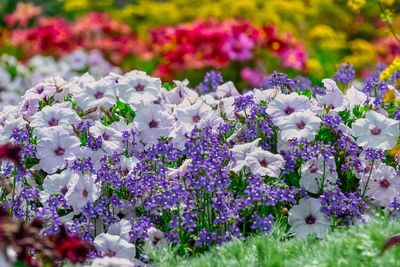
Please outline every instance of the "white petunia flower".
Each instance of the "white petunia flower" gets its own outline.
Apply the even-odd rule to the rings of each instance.
[[[170,179],[172,179],[182,175],[185,174],[185,173],[192,162],[192,159],[185,159],[180,167],[176,169],[170,168],[169,169],[167,173],[167,177]]]
[[[173,127],[175,121],[173,117],[162,109],[159,105],[151,105],[138,111],[134,119],[134,122],[139,133],[142,141],[148,145],[151,145],[157,143],[159,138],[162,136],[168,137]]]
[[[38,99],[42,99],[50,97],[55,95],[57,90],[56,91],[56,87],[52,84],[48,83],[40,83],[38,84],[32,88],[26,91],[24,98],[26,100],[32,98]]]
[[[188,124],[183,124],[174,128],[173,129],[170,134],[169,137],[173,139],[171,141],[178,149],[183,150],[185,149],[185,144],[189,138],[190,134],[194,127]]]
[[[394,168],[383,163],[381,163],[376,166],[372,168],[370,175],[364,176],[360,180],[360,184],[359,189],[367,196],[372,197],[380,206],[388,207],[395,197],[399,197],[400,193],[400,177]]]
[[[122,174],[125,176],[129,174],[136,166],[140,161],[135,157],[133,156],[129,158],[125,157],[123,157],[120,162],[121,170]]]
[[[176,105],[180,104],[181,103],[186,99],[196,99],[199,97],[197,93],[193,90],[187,87],[189,81],[185,80],[183,82],[177,81],[173,81],[176,85],[176,87],[171,90],[166,92],[166,95],[168,99],[169,103]]]
[[[117,97],[116,92],[116,87],[114,83],[107,79],[104,78],[98,81],[89,83],[84,86],[83,90],[79,90],[79,93],[74,94],[74,99],[76,100],[77,106],[81,109],[85,111],[92,108],[97,108],[97,112],[99,113],[101,107],[108,109],[112,107],[116,102]]]
[[[59,104],[56,104],[52,106],[46,106],[40,111],[35,114],[31,118],[30,126],[34,128],[36,127],[40,129],[41,128],[47,128],[52,127],[61,126],[65,128],[71,128],[71,125],[75,124],[80,120],[79,117],[73,109],[70,103],[63,103]]]
[[[233,146],[233,148],[229,150],[232,152],[233,157],[235,161],[236,162],[232,163],[231,170],[232,171],[236,173],[240,171],[243,167],[247,165],[246,160],[247,155],[253,151],[258,148],[258,144],[261,139],[257,137],[257,139],[250,143],[241,144]]]
[[[321,119],[316,116],[309,110],[302,112],[295,112],[290,115],[284,119],[280,120],[277,124],[278,128],[281,130],[280,135],[283,141],[288,141],[295,138],[305,138],[310,141],[314,139],[318,129],[320,128]]]
[[[202,122],[202,121],[212,110],[210,106],[206,104],[201,100],[197,101],[197,102],[190,106],[178,107],[175,112],[175,115],[177,120],[177,124],[179,125],[183,124],[187,124],[191,126],[193,129],[194,125],[196,125]]]
[[[166,237],[165,239],[164,233],[157,229],[153,227],[150,227],[147,232],[148,237],[146,241],[153,247],[161,247],[166,246],[167,242]]]
[[[68,191],[65,196],[68,205],[72,207],[75,214],[81,213],[82,209],[88,202],[91,203],[95,202],[99,198],[101,194],[101,187],[100,183],[95,181],[95,176],[91,175],[86,175],[86,174],[79,177],[75,182],[68,185]]]
[[[316,234],[317,237],[322,238],[329,229],[331,224],[328,218],[320,211],[321,205],[316,198],[304,198],[299,201],[299,204],[292,207],[289,211],[288,222],[291,227],[290,232],[295,234],[298,238],[306,238],[310,234]]]
[[[354,87],[355,86],[351,86],[346,92],[346,95],[345,95],[347,102],[348,108],[353,109],[355,106],[360,105],[364,105],[367,100],[367,95]]]
[[[282,156],[278,154],[272,154],[271,152],[260,149],[255,149],[245,157],[246,164],[254,175],[266,176],[275,177],[279,177],[279,176],[284,165],[284,160]]]
[[[107,234],[105,233],[100,233],[94,240],[94,244],[97,250],[103,253],[107,256],[111,257],[115,257],[124,258],[130,260],[134,260],[136,254],[136,250],[134,245],[129,243],[129,242],[116,235]]]
[[[326,105],[327,106],[332,110],[337,112],[345,109],[347,104],[345,98],[339,88],[337,87],[336,82],[331,79],[325,79],[321,81],[323,82],[326,89],[326,94],[322,96],[318,95],[317,96],[318,101],[321,105],[322,106]]]
[[[107,154],[111,154],[115,152],[121,152],[123,149],[122,137],[122,133],[118,131],[111,127],[104,126],[103,124],[98,121],[96,121],[94,125],[89,128],[89,130],[90,134],[94,136],[96,138],[101,137],[102,141],[102,147]]]
[[[358,145],[364,148],[370,147],[375,149],[379,149],[386,150],[390,149],[396,144],[396,140],[400,133],[399,126],[399,122],[395,120],[385,117],[385,116],[374,111],[367,111],[365,118],[357,119],[352,125],[352,134],[356,137]]]
[[[88,63],[88,55],[85,51],[81,49],[77,49],[63,58],[62,60],[64,60],[72,70],[77,71],[79,71],[87,67]]]
[[[332,183],[336,182],[337,178],[337,174],[333,169],[334,166],[330,166],[329,163],[323,160],[312,160],[307,162],[302,165],[301,170],[300,186],[304,187],[308,192],[314,193],[318,193],[322,185],[322,182],[327,183]]]
[[[68,192],[68,186],[72,184],[76,183],[79,178],[79,175],[73,172],[67,170],[67,171],[62,172],[59,174],[55,174],[46,176],[43,183],[43,191],[40,192],[40,196],[42,201],[46,201],[51,195],[56,194],[64,195],[65,196]]]
[[[79,155],[80,149],[80,140],[75,136],[71,135],[68,131],[63,128],[58,126],[59,127],[54,127],[54,129],[50,131],[43,131],[40,138],[37,146],[37,150],[36,157],[40,159],[39,166],[41,169],[48,173],[53,173],[59,169],[67,166],[68,162],[73,161]]]
[[[120,221],[112,224],[110,226],[107,233],[111,235],[114,235],[119,236],[123,239],[129,242],[130,238],[129,233],[131,230],[131,226],[132,228],[130,221],[129,221],[125,219],[121,219]]]
[[[118,95],[121,100],[133,106],[135,110],[145,107],[149,105],[153,104],[161,99],[161,90],[162,86],[160,78],[155,78],[148,76],[145,72],[139,71],[132,71],[125,74],[118,82]]]
[[[216,98],[223,98],[235,96],[241,95],[240,94],[233,83],[234,82],[229,81],[219,86],[218,86],[214,94]]]
[[[310,100],[305,96],[299,95],[294,92],[288,95],[282,94],[277,95],[274,100],[271,101],[268,105],[266,111],[273,119],[273,122],[276,123],[282,119],[286,118],[295,112],[300,112],[305,111],[311,108]]]

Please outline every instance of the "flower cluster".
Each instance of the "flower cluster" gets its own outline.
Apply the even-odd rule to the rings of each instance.
[[[35,14],[33,25],[29,25],[19,19],[21,11],[17,9],[14,13],[9,15],[6,20],[10,29],[10,43],[15,46],[21,49],[25,58],[30,58],[36,55],[49,55],[57,57],[61,57],[70,53],[79,48],[89,50],[96,49],[101,51],[114,64],[118,65],[128,56],[132,55],[143,56],[146,54],[143,44],[137,40],[136,36],[127,24],[121,23],[114,20],[105,13],[89,13],[73,22],[70,22],[60,17],[52,17],[36,16],[40,14],[40,9]]]
[[[283,62],[282,66],[302,70],[305,68],[306,54],[305,48],[288,33],[283,34],[279,33],[275,27],[270,25],[266,25],[260,28],[246,21],[226,20],[222,21],[208,20],[198,20],[188,24],[179,24],[175,26],[165,26],[151,30],[152,46],[156,49],[156,54],[162,57],[161,63],[157,68],[156,73],[162,77],[171,78],[178,71],[194,69],[213,68],[220,68],[225,67],[234,62],[242,62],[254,59],[256,53],[263,53],[268,52]]]
[[[309,81],[299,78],[292,80],[280,73],[275,73],[262,89],[254,89],[241,94],[232,82],[224,82],[220,72],[208,73],[203,83],[207,88],[201,95],[185,81],[164,87],[160,79],[139,71],[132,71],[123,75],[111,73],[99,79],[87,74],[64,79],[59,76],[45,79],[27,90],[17,105],[3,108],[0,119],[0,137],[3,143],[11,142],[19,146],[18,155],[21,161],[4,152],[10,161],[3,160],[0,173],[5,182],[0,198],[14,217],[21,220],[40,219],[44,224],[43,233],[50,235],[57,233],[64,222],[69,233],[79,236],[94,245],[89,257],[134,264],[146,258],[141,247],[146,244],[153,248],[171,243],[181,255],[189,251],[195,254],[235,237],[244,238],[254,233],[267,234],[276,221],[287,222],[290,234],[300,238],[313,234],[319,237],[338,225],[349,225],[364,219],[364,213],[373,208],[387,208],[397,215],[400,182],[398,150],[399,122],[396,118],[397,101],[377,101],[382,96],[364,91],[365,85],[351,84],[352,69],[348,66],[340,70],[341,90],[333,79],[323,79],[323,88],[314,91]],[[379,80],[387,89],[386,94],[392,93],[396,100],[400,97],[395,86]]]
[[[31,87],[39,83],[44,79],[56,76],[59,76],[65,79],[88,72],[95,77],[99,78],[111,72],[122,72],[119,68],[115,67],[106,60],[101,52],[97,50],[92,50],[88,52],[78,49],[68,54],[57,60],[49,56],[44,56],[36,55],[23,64],[14,57],[3,53],[0,59],[0,100],[1,106],[18,104],[21,95],[25,93],[26,89]]]

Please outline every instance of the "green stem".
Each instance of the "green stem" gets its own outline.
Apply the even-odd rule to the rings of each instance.
[[[397,42],[400,44],[400,39],[397,35],[395,30],[392,24],[388,22],[385,18],[384,21],[388,28],[391,33]],[[379,3],[379,8],[380,6],[381,11],[384,15],[385,12],[385,9],[383,7],[381,3]]]
[[[363,198],[366,192],[368,185],[369,182],[371,177],[372,172],[375,159],[372,159],[371,170],[370,170],[368,178],[365,186],[363,190],[362,197]]]

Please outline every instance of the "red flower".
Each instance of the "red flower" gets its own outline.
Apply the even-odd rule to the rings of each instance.
[[[19,151],[20,153],[21,148],[18,146],[10,144],[0,145],[0,159],[7,159],[12,161],[17,164],[21,163],[20,162]]]
[[[55,250],[64,260],[65,258],[74,263],[81,263],[85,261],[88,254],[91,248],[89,244],[77,237],[68,235],[64,226],[61,226],[60,233],[57,237],[55,241]]]

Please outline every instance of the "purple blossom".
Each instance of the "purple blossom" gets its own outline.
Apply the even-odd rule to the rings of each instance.
[[[336,74],[334,75],[333,80],[336,80],[334,81],[339,82],[344,85],[350,84],[354,79],[355,77],[355,71],[352,65],[348,63],[341,64]]]
[[[215,91],[217,89],[218,85],[222,84],[224,81],[222,75],[220,71],[212,70],[213,71],[208,71],[205,75],[203,80],[197,87],[200,91],[201,92],[206,93]]]

